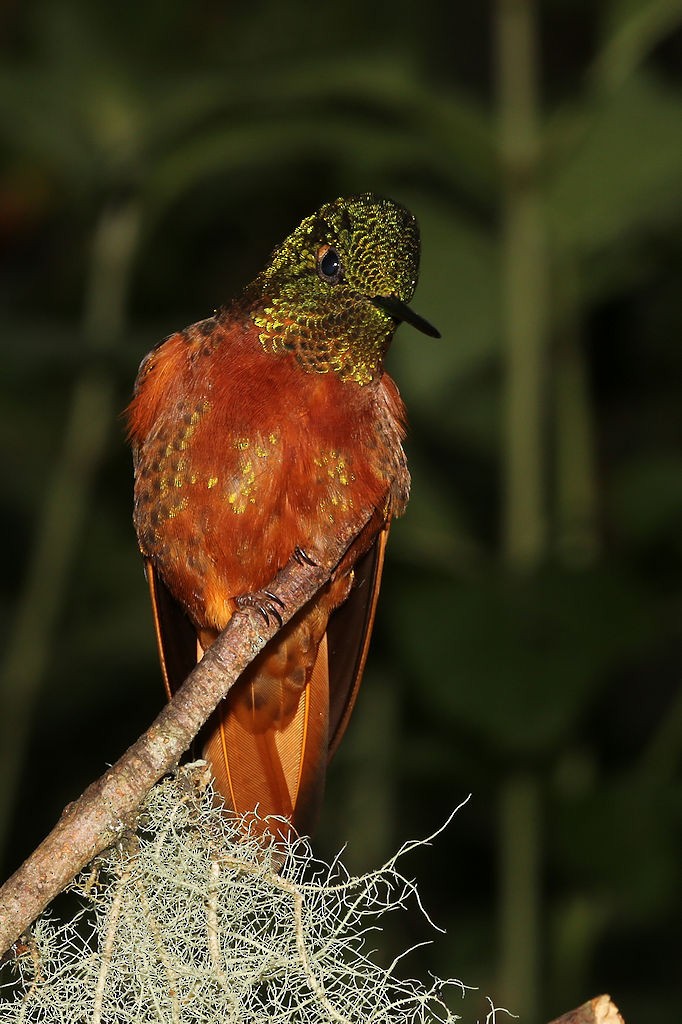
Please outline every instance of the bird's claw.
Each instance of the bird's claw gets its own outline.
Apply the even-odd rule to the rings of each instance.
[[[275,594],[268,590],[262,590],[253,593],[242,595],[236,598],[236,603],[239,608],[251,607],[256,609],[263,618],[266,625],[269,625],[271,616],[277,622],[280,627],[284,624],[280,609],[284,609],[285,605],[283,601]]]
[[[294,549],[293,558],[301,565],[306,564],[312,567],[316,566],[318,563],[313,559],[300,547],[296,546]]]

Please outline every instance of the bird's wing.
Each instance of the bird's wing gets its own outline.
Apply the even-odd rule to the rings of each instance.
[[[329,656],[330,698],[329,721],[329,760],[334,755],[345,732],[359,691],[370,642],[383,570],[385,550],[390,527],[388,522],[377,534],[370,547],[357,561],[353,570],[353,585],[348,597],[331,615],[327,630]]]
[[[197,639],[196,630],[182,608],[169,591],[150,560],[145,560],[145,573],[150,593],[155,632],[165,688],[169,700],[195,666],[197,661]]]

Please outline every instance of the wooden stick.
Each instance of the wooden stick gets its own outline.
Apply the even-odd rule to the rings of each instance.
[[[553,1020],[549,1024],[624,1024],[623,1018],[608,994],[603,994],[583,1004],[579,1007]]]

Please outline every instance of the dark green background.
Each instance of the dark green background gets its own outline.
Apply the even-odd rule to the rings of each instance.
[[[351,867],[376,866],[403,841],[432,831],[469,791],[474,797],[442,837],[404,866],[420,878],[425,902],[448,934],[406,963],[408,973],[433,969],[479,987],[461,1008],[466,1019],[486,1015],[485,993],[539,1023],[602,991],[610,991],[628,1021],[676,1020],[680,1015],[682,658],[682,352],[679,309],[682,268],[682,9],[678,0],[500,1],[496,4],[209,2],[95,4],[88,0],[4,4],[0,17],[0,278],[3,584],[0,743],[0,828],[7,871],[29,852],[70,800],[142,731],[163,700],[147,598],[131,523],[131,469],[121,418],[141,356],[167,332],[203,317],[238,291],[298,220],[330,197],[368,190],[388,194],[414,209],[423,230],[422,276],[413,306],[441,329],[439,343],[401,327],[388,361],[409,408],[413,496],[407,515],[393,530],[376,635],[356,716],[332,770],[318,848],[329,855],[347,840]],[[388,946],[426,938],[419,920],[388,920]]]

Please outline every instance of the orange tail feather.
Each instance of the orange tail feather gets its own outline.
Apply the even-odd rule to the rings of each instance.
[[[299,833],[310,831],[319,811],[327,762],[329,686],[326,634],[320,642],[308,683],[295,693],[285,677],[273,681],[264,669],[254,678],[245,678],[220,706],[209,723],[210,732],[204,746],[204,755],[211,765],[217,788],[229,806],[238,813],[246,813],[256,808],[260,818],[272,815],[288,819]]]

